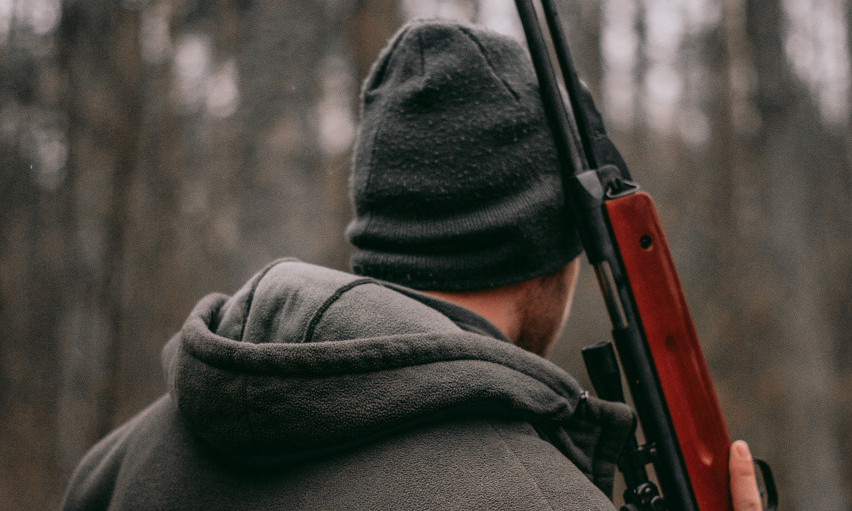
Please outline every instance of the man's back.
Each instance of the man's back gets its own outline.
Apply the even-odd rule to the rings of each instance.
[[[588,398],[568,375],[539,357],[511,345],[489,322],[461,308],[403,288],[293,261],[281,261],[261,273],[232,298],[214,294],[202,300],[163,354],[171,392],[96,446],[77,471],[64,504],[70,509],[611,509],[611,504],[595,484],[609,492],[615,456],[632,418],[624,408]]]

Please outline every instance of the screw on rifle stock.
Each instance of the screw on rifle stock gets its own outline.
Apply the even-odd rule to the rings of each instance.
[[[653,239],[648,235],[643,235],[640,239],[639,241],[640,245],[643,249],[649,249],[652,245],[653,243]]]

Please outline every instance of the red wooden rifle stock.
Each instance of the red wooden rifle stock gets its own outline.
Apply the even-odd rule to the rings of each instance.
[[[627,486],[624,510],[723,511],[732,510],[728,472],[730,442],[705,362],[666,242],[650,196],[638,191],[622,158],[606,136],[602,121],[587,90],[582,87],[571,59],[553,0],[540,0],[568,101],[562,95],[532,0],[516,0],[562,169],[564,191],[590,263],[594,266],[613,326],[613,337],[619,360],[608,342],[584,350],[587,367],[598,395],[605,399],[623,401],[619,365],[620,360],[647,444],[640,446],[634,437],[618,462]],[[775,508],[775,491],[768,468],[763,464],[768,492],[768,507]],[[646,464],[653,463],[660,489],[647,477]]]
[[[730,441],[706,365],[663,232],[650,196],[644,193],[633,194],[604,202],[609,223],[631,290],[649,352],[655,366],[657,377],[694,496],[700,510],[731,510],[729,493],[728,456]]]

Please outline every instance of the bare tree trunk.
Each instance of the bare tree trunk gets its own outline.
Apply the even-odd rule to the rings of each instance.
[[[180,326],[185,318],[186,306],[198,297],[193,287],[185,284],[188,271],[186,254],[193,251],[182,249],[180,233],[184,225],[180,205],[186,190],[184,181],[182,131],[183,123],[175,104],[172,71],[174,52],[171,36],[180,26],[177,6],[170,0],[162,0],[144,5],[139,15],[143,23],[151,23],[150,18],[156,16],[155,22],[167,24],[169,31],[166,39],[144,42],[145,31],[139,26],[140,52],[143,58],[137,62],[145,77],[140,83],[138,125],[136,148],[137,157],[132,176],[128,176],[130,193],[126,207],[128,218],[125,226],[121,286],[116,292],[121,297],[123,310],[119,344],[115,351],[115,371],[119,376],[113,382],[114,403],[112,422],[121,422],[134,414],[152,398],[165,390],[159,354],[164,343]],[[144,44],[158,43],[165,45],[160,54],[145,56]]]
[[[755,363],[762,359],[772,370],[764,373],[766,395],[759,396],[761,425],[749,431],[773,450],[768,456],[782,466],[780,488],[795,488],[787,498],[791,509],[842,509],[844,486],[841,480],[837,428],[838,409],[832,391],[836,381],[831,322],[822,300],[817,299],[826,289],[818,270],[824,263],[823,251],[816,248],[837,242],[823,239],[813,215],[822,202],[822,175],[837,173],[837,166],[848,168],[848,161],[832,161],[835,154],[843,154],[827,132],[812,98],[792,76],[784,50],[782,3],[748,0],[746,6],[748,32],[754,51],[757,76],[756,103],[763,125],[762,136],[754,142],[759,155],[758,170],[751,178],[759,180],[757,200],[773,214],[759,219],[762,227],[753,240],[746,271],[755,278],[754,287],[744,284],[745,290],[754,289],[750,308],[741,312],[740,330],[746,337],[773,340],[772,356],[755,346]],[[789,439],[781,446],[775,440],[783,435]]]
[[[18,15],[24,2],[12,2],[8,30],[0,44],[0,113],[4,126],[0,135],[0,254],[0,324],[4,324],[4,334],[0,341],[0,451],[0,501],[11,509],[55,507],[63,476],[54,463],[53,431],[56,423],[55,408],[60,351],[56,341],[66,317],[70,274],[69,260],[72,242],[69,238],[71,197],[63,154],[66,119],[57,111],[61,103],[53,93],[62,86],[51,37],[33,34]]]
[[[65,3],[61,33],[61,42],[68,80],[69,156],[75,200],[72,222],[76,223],[77,243],[83,249],[73,257],[81,288],[75,296],[63,350],[63,383],[60,396],[60,456],[66,468],[90,445],[114,426],[119,355],[123,313],[122,272],[133,173],[138,163],[142,104],[142,74],[138,41],[138,12],[118,5],[77,2]]]

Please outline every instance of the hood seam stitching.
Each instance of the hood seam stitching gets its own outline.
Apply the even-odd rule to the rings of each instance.
[[[304,333],[301,337],[301,343],[308,343],[312,342],[312,338],[315,330],[326,311],[344,294],[348,291],[358,286],[366,284],[374,284],[381,285],[379,282],[369,278],[362,278],[350,282],[339,288],[318,307],[314,313],[310,321],[307,325]]]
[[[286,258],[288,259],[281,259],[274,261],[261,271],[261,272],[256,278],[253,283],[245,304],[245,312],[242,319],[242,323],[239,337],[237,341],[244,341],[244,336],[255,294],[260,283],[269,272],[276,266],[283,263],[293,261],[293,259]]]

